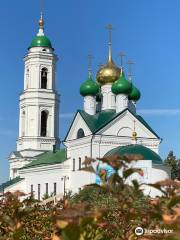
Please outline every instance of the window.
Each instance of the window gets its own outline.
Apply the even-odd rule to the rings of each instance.
[[[46,68],[42,68],[41,73],[41,88],[43,89],[47,89],[47,76],[48,70]]]
[[[48,183],[45,184],[46,190],[46,195],[48,195]]]
[[[77,139],[81,138],[85,136],[84,131],[82,128],[80,128],[77,133]]]
[[[40,202],[40,184],[38,184],[38,199]]]
[[[54,183],[54,195],[56,195],[57,191],[57,185],[58,184]]]
[[[29,86],[29,69],[27,69],[26,74],[26,88],[30,87]]]
[[[33,190],[33,185],[31,183],[31,196],[33,196],[34,195]]]
[[[17,175],[17,169],[15,167],[13,170],[13,177],[14,179]]]
[[[75,159],[73,159],[73,171],[75,171]]]
[[[81,168],[81,158],[79,158],[79,171]]]
[[[21,122],[22,126],[21,124],[22,127],[21,132],[22,132],[22,136],[25,136],[25,112],[23,109],[22,113],[22,117],[21,115],[22,119],[22,124]]]
[[[46,111],[42,111],[41,114],[41,136],[45,137],[46,135],[47,137],[47,123],[48,113]]]

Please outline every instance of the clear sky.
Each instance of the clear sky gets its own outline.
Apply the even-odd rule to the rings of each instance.
[[[179,140],[180,136],[180,103],[179,99],[180,93],[180,0],[75,0],[45,0],[44,14],[45,22],[45,33],[51,40],[59,59],[57,70],[57,84],[58,90],[61,94],[60,117],[60,135],[63,140],[72,119],[72,115],[78,108],[82,108],[82,98],[79,94],[79,86],[87,77],[87,54],[92,53],[94,57],[93,62],[93,73],[95,77],[99,63],[106,63],[107,53],[107,45],[108,35],[105,27],[109,22],[114,26],[113,39],[113,57],[116,63],[119,64],[118,52],[125,51],[127,58],[133,59],[135,63],[133,70],[134,76],[133,80],[136,86],[141,90],[142,96],[137,106],[139,112],[163,140],[160,149],[161,156],[165,157],[171,148],[179,158],[180,156]],[[8,163],[7,158],[11,151],[16,150],[16,139],[18,135],[18,102],[19,94],[23,88],[23,73],[24,69],[23,58],[33,37],[37,33],[40,8],[38,0],[25,1],[21,0],[7,0],[1,1],[0,10],[0,81],[1,85],[0,104],[0,183],[8,179]]]

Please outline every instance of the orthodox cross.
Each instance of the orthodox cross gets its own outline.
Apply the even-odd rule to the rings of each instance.
[[[131,60],[128,60],[127,65],[128,63],[128,74],[129,80],[132,80],[132,65],[135,63]]]
[[[88,73],[90,77],[92,74],[92,61],[93,57],[92,54],[88,54]]]
[[[126,56],[124,52],[120,52],[119,54],[121,63],[121,68],[123,68],[123,61],[125,56]]]
[[[109,34],[109,44],[108,42],[109,48],[109,61],[112,61],[112,32],[113,28],[112,24],[108,24],[106,27],[107,30],[108,28]]]

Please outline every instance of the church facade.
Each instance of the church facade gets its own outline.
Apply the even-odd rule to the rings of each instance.
[[[59,114],[60,96],[56,89],[56,65],[58,58],[55,53],[51,43],[44,33],[44,24],[42,16],[39,21],[39,30],[36,36],[32,41],[24,60],[25,65],[24,70],[24,88],[19,100],[19,136],[17,142],[17,149],[11,153],[9,157],[10,169],[10,180],[0,186],[0,191],[3,192],[20,190],[28,194],[34,194],[35,198],[40,200],[46,195],[51,195],[64,194],[68,191],[77,192],[85,185],[96,181],[96,174],[81,171],[85,157],[100,158],[106,156],[130,154],[134,154],[141,155],[142,159],[132,165],[143,169],[144,177],[135,174],[133,177],[138,179],[141,183],[152,183],[169,178],[169,170],[165,167],[161,158],[158,154],[161,139],[142,117],[136,112],[136,105],[141,96],[140,92],[135,86],[129,78],[127,81],[124,71],[123,66],[119,67],[115,65],[112,56],[112,51],[111,36],[109,43],[109,51],[107,63],[101,66],[94,81],[92,77],[91,70],[89,69],[88,79],[80,86],[80,93],[83,98],[84,106],[83,110],[77,110],[71,125],[63,142],[65,148],[60,150],[59,127]],[[152,197],[158,194],[157,190],[146,187],[144,190],[146,194],[150,194]]]

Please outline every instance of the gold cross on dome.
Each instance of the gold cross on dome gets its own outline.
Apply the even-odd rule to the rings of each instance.
[[[106,27],[107,30],[108,28],[109,32],[109,45],[112,45],[112,30],[114,29],[112,25],[113,24],[108,24]]]

